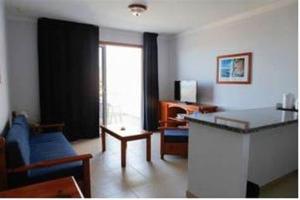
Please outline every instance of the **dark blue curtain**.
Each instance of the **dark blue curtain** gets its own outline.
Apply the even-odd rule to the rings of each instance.
[[[156,131],[158,126],[158,117],[159,99],[158,76],[158,59],[157,44],[157,40],[158,34],[152,33],[143,33],[143,68],[144,66],[143,73],[143,86],[144,112],[144,129],[151,131]]]
[[[99,136],[99,60],[98,54],[99,28],[96,26],[51,19],[41,18],[38,21],[38,44],[39,66],[40,99],[41,117],[42,123],[53,123],[64,122],[66,126],[64,133],[68,139],[73,140],[84,138],[91,138]]]

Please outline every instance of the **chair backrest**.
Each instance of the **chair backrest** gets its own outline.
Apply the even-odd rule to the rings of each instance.
[[[30,163],[30,150],[29,141],[30,133],[29,126],[27,120],[24,115],[20,115],[15,117],[12,123],[12,125],[6,137],[6,159],[8,168],[14,168],[26,165]]]

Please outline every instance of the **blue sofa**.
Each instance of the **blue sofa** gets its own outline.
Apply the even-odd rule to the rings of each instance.
[[[7,179],[8,187],[12,187],[44,181],[69,176],[74,176],[81,187],[85,196],[90,198],[90,183],[89,160],[92,156],[89,154],[81,155],[77,155],[71,145],[61,132],[36,133],[36,131],[42,131],[48,128],[61,128],[61,125],[38,125],[31,127],[28,123],[26,117],[22,115],[18,115],[13,120],[12,125],[5,138],[5,150],[7,169]]]

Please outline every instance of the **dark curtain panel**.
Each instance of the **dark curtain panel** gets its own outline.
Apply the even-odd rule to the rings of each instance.
[[[158,104],[159,99],[158,80],[158,61],[157,42],[157,38],[158,34],[152,33],[144,33],[143,38],[143,68],[144,66],[143,75],[143,79],[144,93],[143,97],[144,101],[144,129],[146,130],[153,131],[157,130],[158,124]]]
[[[99,28],[95,26],[64,21],[41,18],[38,21],[38,44],[39,66],[40,99],[41,115],[41,119],[42,123],[54,123],[63,122],[66,124],[64,134],[70,140],[74,140],[82,138],[91,138],[99,136],[99,69],[98,56]]]

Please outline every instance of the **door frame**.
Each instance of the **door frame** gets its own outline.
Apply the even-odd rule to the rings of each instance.
[[[107,105],[107,88],[106,69],[106,46],[116,46],[123,47],[140,48],[141,50],[141,65],[142,69],[141,70],[141,76],[143,81],[143,69],[144,71],[143,64],[143,45],[133,44],[128,43],[116,42],[106,41],[100,40],[99,43],[99,48],[102,48],[102,55],[101,53],[102,59],[102,67],[101,72],[102,84],[102,88],[101,88],[103,96],[103,100],[101,109],[102,115],[103,118],[101,124],[102,122],[105,126],[107,123],[107,106],[104,105]],[[143,125],[143,108],[144,110],[143,101],[143,92],[144,84],[142,80],[141,87],[141,128]]]

